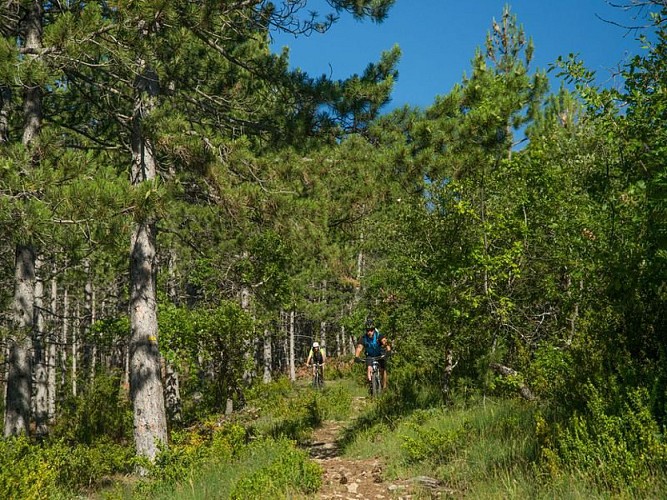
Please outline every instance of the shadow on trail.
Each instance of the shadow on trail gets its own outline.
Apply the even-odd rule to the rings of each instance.
[[[439,396],[428,391],[414,383],[406,383],[396,386],[391,386],[380,398],[373,400],[367,397],[368,404],[367,409],[349,423],[341,432],[337,444],[342,450],[354,442],[359,435],[376,426],[383,424],[393,430],[401,419],[416,410],[434,406],[441,402]]]

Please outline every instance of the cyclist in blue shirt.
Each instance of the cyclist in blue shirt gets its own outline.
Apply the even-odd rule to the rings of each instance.
[[[386,337],[376,328],[372,319],[367,319],[365,326],[365,333],[359,337],[356,348],[355,357],[359,358],[363,350],[366,357],[367,373],[367,378],[370,383],[371,380],[372,369],[371,366],[372,362],[369,358],[381,356],[391,351],[391,348]],[[386,358],[381,358],[379,362],[382,383],[383,389],[386,389],[387,381]]]

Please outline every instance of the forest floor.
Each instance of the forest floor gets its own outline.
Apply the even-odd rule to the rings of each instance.
[[[425,478],[417,478],[394,480],[388,480],[384,478],[382,460],[378,457],[363,459],[359,459],[344,457],[340,445],[340,440],[344,432],[346,423],[332,420],[324,420],[321,425],[313,431],[313,437],[308,445],[311,458],[320,464],[324,472],[322,486],[316,497],[320,499],[394,499],[399,500],[433,498],[440,498],[443,492],[434,490],[428,491],[421,487],[420,482]],[[358,397],[353,400],[353,413],[357,414],[368,403],[366,397]]]

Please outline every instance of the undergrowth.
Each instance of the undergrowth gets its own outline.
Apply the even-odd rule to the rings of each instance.
[[[284,378],[249,390],[245,409],[230,416],[214,414],[184,429],[171,429],[170,446],[160,454],[147,479],[119,482],[121,475],[130,476],[136,463],[127,436],[127,405],[119,398],[112,414],[92,411],[105,394],[95,394],[90,401],[73,402],[68,425],[63,420],[59,432],[41,444],[22,438],[0,440],[0,498],[51,499],[72,498],[84,490],[89,497],[109,499],[142,498],[181,499],[240,498],[303,498],[315,494],[321,485],[322,469],[303,451],[314,429],[328,419],[348,422],[339,443],[348,459],[377,457],[383,464],[383,475],[388,480],[426,476],[437,480],[443,493],[474,498],[554,498],[573,499],[596,498],[657,498],[666,490],[667,445],[649,410],[650,400],[645,390],[630,390],[607,399],[593,386],[587,387],[588,405],[566,419],[555,420],[546,405],[514,399],[482,397],[471,392],[445,404],[434,390],[408,374],[396,374],[384,396],[365,405],[361,414],[353,415],[354,399],[366,394],[362,373],[342,376],[328,378],[324,390],[314,391],[305,379],[295,384]],[[116,398],[116,383],[99,384],[100,391]],[[114,441],[103,435],[104,424],[113,428]],[[99,490],[100,483],[116,477],[114,486]]]
[[[427,476],[437,480],[444,491],[473,498],[660,498],[666,487],[665,465],[666,449],[663,437],[648,410],[649,401],[645,392],[631,392],[617,411],[605,405],[597,392],[590,388],[588,410],[556,426],[547,423],[548,408],[521,400],[468,397],[446,405],[434,399],[435,404],[424,404],[426,391],[420,394],[409,389],[395,387],[376,404],[371,406],[348,427],[342,439],[345,455],[350,458],[379,457],[384,463],[385,479],[409,479],[418,476]],[[411,397],[401,405],[401,397]]]

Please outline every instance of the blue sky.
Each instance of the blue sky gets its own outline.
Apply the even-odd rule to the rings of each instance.
[[[285,46],[290,47],[290,63],[313,76],[324,74],[339,79],[362,72],[369,62],[377,61],[381,53],[396,44],[400,45],[403,54],[398,67],[399,75],[389,109],[407,104],[424,108],[433,103],[435,96],[447,94],[454,84],[461,81],[464,74],[470,72],[470,62],[477,47],[483,46],[493,18],[500,19],[504,5],[509,4],[528,36],[534,38],[535,52],[532,68],[546,68],[560,55],[578,53],[589,68],[596,71],[599,85],[620,86],[621,80],[614,76],[620,65],[632,55],[641,52],[641,45],[636,39],[636,34],[611,23],[632,27],[647,23],[644,19],[637,19],[637,11],[626,11],[611,6],[607,0],[516,0],[510,3],[503,0],[397,0],[386,21],[380,24],[354,20],[348,15],[342,14],[340,20],[326,33],[297,38],[292,35],[274,33],[273,49],[278,51]],[[314,10],[323,16],[333,10],[323,0],[310,0],[307,10]]]

